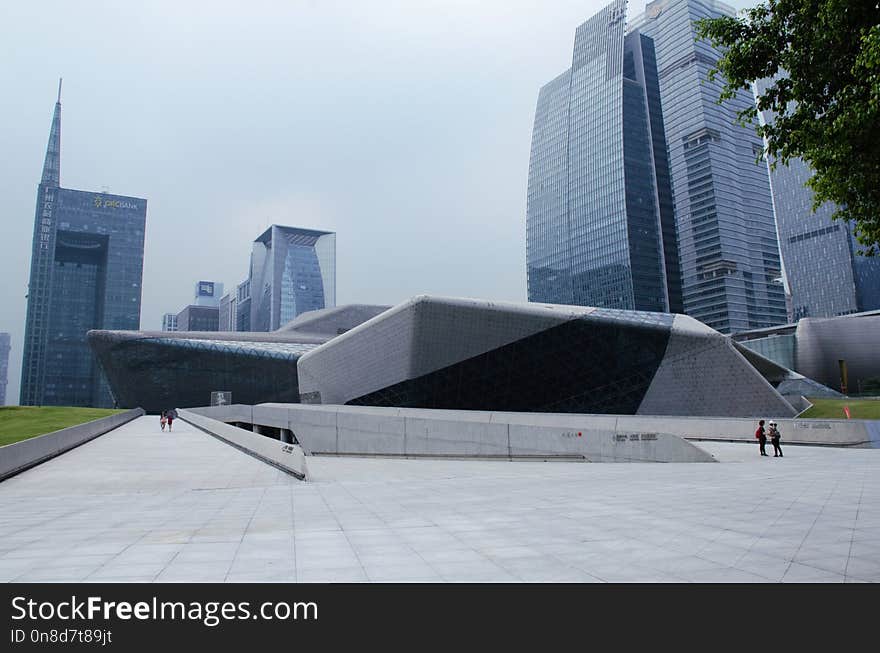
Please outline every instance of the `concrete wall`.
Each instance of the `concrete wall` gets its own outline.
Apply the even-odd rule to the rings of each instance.
[[[204,413],[228,421],[248,422],[256,413],[266,425],[292,430],[306,453],[393,453],[405,455],[587,455],[582,445],[563,443],[579,432],[597,439],[626,435],[652,433],[694,440],[753,442],[757,419],[659,416],[626,416],[434,410],[322,405],[265,404],[258,406],[230,406],[196,409]],[[770,414],[765,419],[777,419],[784,444],[796,444],[859,447],[880,447],[880,421],[852,420],[790,419]],[[616,453],[629,455],[617,443],[610,454],[603,449],[590,448],[589,454],[600,459]],[[510,444],[506,450],[501,427],[510,433]]]
[[[144,414],[141,407],[96,420],[0,447],[0,481],[41,463],[114,429]]]
[[[297,445],[290,444],[238,428],[196,412],[180,409],[178,413],[181,419],[256,458],[281,469],[301,480],[307,480],[307,469],[303,449]],[[218,408],[228,416],[230,408],[236,408],[236,406],[223,406]],[[242,417],[250,411],[241,410]],[[232,421],[242,421],[236,417]],[[212,409],[199,409],[203,411]]]
[[[266,404],[253,407],[252,416],[268,426],[291,429],[306,454],[373,455],[577,459],[595,462],[711,462],[715,459],[702,449],[674,434],[660,431],[644,420],[632,427],[613,416],[590,416],[567,414],[505,413],[493,412],[286,404]],[[223,407],[227,420],[242,421],[247,417],[249,407]],[[203,408],[198,411],[206,415],[213,415],[214,408]]]

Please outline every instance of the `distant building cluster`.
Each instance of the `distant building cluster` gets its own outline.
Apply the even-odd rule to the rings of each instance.
[[[571,67],[540,89],[533,128],[527,199],[527,271],[529,301],[654,311],[681,311],[722,332],[733,333],[779,325],[801,317],[829,317],[880,308],[880,262],[858,256],[849,225],[831,221],[832,206],[811,214],[812,194],[804,185],[811,172],[799,160],[768,175],[763,144],[751,127],[737,124],[736,113],[755,104],[754,93],[743,90],[719,106],[720,82],[707,79],[720,54],[705,41],[694,41],[693,21],[734,14],[735,10],[715,0],[655,0],[627,25],[625,0],[615,0],[576,29]]]
[[[273,331],[305,312],[335,307],[335,233],[288,226],[272,225],[253,242],[248,279],[238,284],[234,292],[224,293],[223,283],[211,281],[196,282],[194,301],[176,314],[164,314],[162,331],[181,331],[266,332]],[[252,297],[252,288],[258,290]]]

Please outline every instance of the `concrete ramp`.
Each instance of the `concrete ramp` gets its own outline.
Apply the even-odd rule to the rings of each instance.
[[[519,413],[290,404],[264,404],[256,406],[231,406],[196,409],[197,413],[232,422],[239,422],[290,430],[307,455],[325,455],[427,457],[569,460],[595,462],[715,462],[713,456],[698,446],[675,434],[652,428],[648,423],[635,428],[619,424],[619,417],[590,415]]]

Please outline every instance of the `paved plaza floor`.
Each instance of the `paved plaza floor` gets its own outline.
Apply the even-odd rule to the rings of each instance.
[[[447,582],[880,582],[880,450],[784,446],[785,458],[759,457],[756,444],[697,443],[714,454],[719,463],[665,464],[607,464],[309,457],[310,482],[301,482],[177,420],[172,433],[158,431],[158,418],[144,417],[0,484],[0,581],[129,582],[297,582],[408,581]]]

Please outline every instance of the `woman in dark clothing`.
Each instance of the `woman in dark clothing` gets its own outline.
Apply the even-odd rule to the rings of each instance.
[[[759,442],[760,456],[766,456],[768,455],[765,450],[766,440],[766,434],[764,426],[764,420],[759,420],[759,425],[755,432],[755,436]]]
[[[774,421],[769,421],[769,434],[774,450],[774,457],[781,457],[783,456],[780,444],[781,434],[778,428],[778,424]]]

